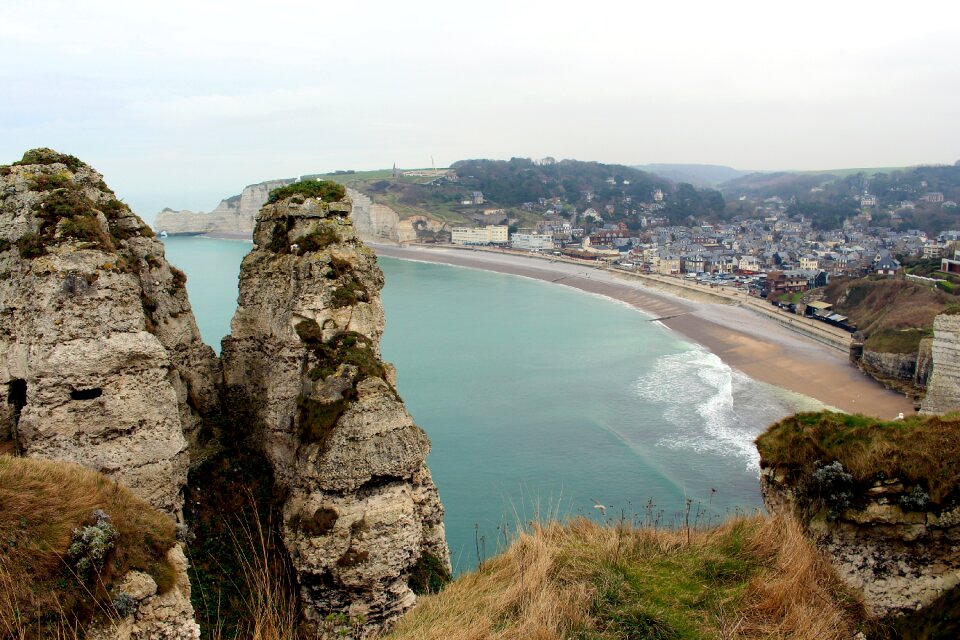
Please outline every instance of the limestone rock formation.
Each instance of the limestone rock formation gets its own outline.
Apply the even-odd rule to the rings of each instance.
[[[293,179],[280,179],[246,186],[240,194],[222,200],[216,208],[209,212],[195,212],[187,210],[176,211],[168,208],[163,210],[156,215],[154,227],[157,231],[164,231],[172,235],[187,234],[220,233],[247,236],[252,234],[257,213],[266,202],[272,189],[291,183]]]
[[[927,392],[920,406],[923,413],[943,413],[960,410],[960,314],[940,314],[934,320],[934,336],[932,350],[932,370],[927,387]]]
[[[165,209],[157,214],[154,227],[157,231],[164,231],[172,235],[193,235],[209,233],[229,234],[239,237],[252,236],[257,212],[265,204],[272,189],[292,183],[294,180],[275,180],[246,186],[240,195],[225,199],[210,213]],[[446,227],[443,223],[420,216],[413,216],[402,220],[395,210],[385,205],[374,202],[370,197],[355,189],[348,188],[347,193],[353,204],[351,216],[357,236],[364,242],[400,244],[418,241],[418,233],[443,231]]]
[[[203,414],[217,412],[219,367],[212,349],[202,343],[186,294],[184,275],[165,262],[163,244],[154,238],[151,230],[105,185],[100,174],[73,157],[43,149],[27,152],[21,162],[0,169],[0,379],[7,386],[0,439],[21,455],[73,461],[110,475],[168,514],[179,515],[188,465],[188,440],[197,436]]]
[[[384,279],[372,252],[360,242],[350,221],[351,201],[327,202],[296,195],[261,209],[254,234],[254,247],[241,266],[239,305],[222,350],[226,394],[251,420],[255,435],[287,495],[283,510],[283,538],[297,575],[306,617],[316,623],[330,613],[344,613],[372,630],[384,628],[413,604],[415,597],[408,583],[414,567],[426,565],[450,568],[439,499],[425,462],[430,442],[408,414],[394,387],[394,369],[380,360],[378,346],[385,322],[379,294]]]
[[[832,511],[830,507],[812,499],[786,470],[768,466],[761,473],[761,491],[766,508],[773,513],[791,513],[799,518],[817,545],[829,558],[842,577],[863,593],[874,614],[880,616],[918,610],[930,604],[946,591],[960,585],[960,506],[939,512],[921,508],[926,499],[918,499],[911,505],[912,495],[898,478],[878,480],[862,495],[843,498],[857,505]]]
[[[191,588],[187,572],[188,564],[182,549],[178,543],[167,555],[167,559],[176,571],[175,586],[163,593],[158,593],[158,585],[150,575],[140,571],[130,571],[123,578],[116,590],[127,597],[129,603],[123,616],[110,624],[89,630],[85,636],[90,640],[200,640],[200,627],[194,620],[194,612],[190,602]]]

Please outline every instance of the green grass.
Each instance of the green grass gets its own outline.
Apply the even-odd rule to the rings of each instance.
[[[859,488],[864,489],[880,479],[901,479],[907,487],[919,486],[927,492],[933,505],[945,508],[957,501],[960,484],[960,413],[941,416],[909,416],[903,420],[883,421],[857,414],[820,412],[797,414],[774,424],[756,440],[762,467],[786,470],[798,486],[808,485],[818,462],[824,464],[839,461]]]
[[[335,182],[324,180],[304,180],[271,190],[267,202],[269,204],[297,195],[309,198],[317,197],[326,202],[335,202],[343,199],[346,193],[343,186]]]
[[[505,552],[485,562],[477,571],[460,577],[439,593],[423,597],[387,638],[391,640],[465,640],[475,638],[567,638],[581,640],[703,640],[771,638],[847,640],[864,624],[864,608],[805,539],[798,524],[790,519],[738,519],[709,531],[662,531],[619,523],[604,527],[579,519],[565,525],[545,524],[521,533]]]
[[[785,303],[789,303],[798,304],[802,301],[804,293],[802,292],[794,292],[792,293],[786,293],[778,295],[776,299],[781,302]]]
[[[865,350],[888,353],[896,353],[901,354],[916,353],[922,340],[934,334],[931,327],[918,329],[883,329],[869,336],[864,343]]]
[[[57,163],[62,163],[66,165],[70,171],[76,172],[84,165],[79,159],[72,155],[62,154],[48,148],[38,148],[26,151],[21,160],[13,163],[13,165],[47,165]]]

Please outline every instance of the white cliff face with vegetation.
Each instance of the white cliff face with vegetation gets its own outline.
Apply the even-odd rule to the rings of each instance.
[[[271,190],[289,184],[293,180],[275,180],[246,186],[240,195],[224,199],[214,210],[208,213],[185,210],[178,211],[165,209],[156,215],[154,227],[157,231],[175,235],[213,234],[246,235],[252,236],[258,211],[266,203]],[[399,244],[417,241],[417,233],[412,220],[401,220],[399,214],[388,206],[376,203],[368,196],[354,189],[346,189],[353,205],[350,215],[357,235],[364,242]]]
[[[448,574],[449,563],[438,494],[425,464],[430,442],[405,409],[394,387],[394,370],[379,359],[379,340],[385,324],[379,294],[384,279],[372,252],[359,241],[350,220],[350,201],[330,202],[297,194],[264,207],[258,218],[253,249],[241,266],[240,297],[230,336],[222,343],[226,390],[247,407],[278,481],[288,491],[283,510],[283,537],[298,579],[307,618],[317,623],[331,613],[340,613],[370,629],[385,628],[414,603],[413,574],[429,569]]]
[[[198,431],[202,412],[214,410],[218,403],[215,386],[219,366],[211,349],[202,343],[187,299],[184,276],[165,262],[163,247],[149,228],[113,195],[97,172],[73,157],[42,149],[28,152],[20,163],[0,169],[0,379],[6,386],[0,445],[7,452],[27,458],[74,462],[107,476],[86,476],[65,466],[46,465],[33,487],[63,471],[67,475],[46,499],[50,505],[60,504],[36,531],[75,532],[68,556],[72,562],[77,532],[86,530],[108,550],[115,544],[126,543],[135,555],[143,551],[128,517],[132,510],[153,521],[154,558],[116,577],[100,573],[99,582],[115,581],[118,591],[105,597],[126,598],[91,637],[181,639],[200,637],[194,620],[184,554],[171,533],[181,513],[189,463],[188,441]],[[17,469],[17,482],[37,470],[8,463],[3,469]],[[147,503],[132,509],[133,497],[122,499],[122,484]],[[86,482],[92,489],[84,494],[76,494],[75,482]],[[73,521],[57,529],[51,522],[73,515]],[[48,540],[49,549],[57,550],[57,540]],[[110,492],[98,488],[118,482]],[[159,567],[153,576],[141,570]],[[78,566],[77,576],[91,569]],[[38,508],[22,516],[26,522]],[[63,495],[75,498],[58,504]],[[72,511],[89,502],[82,512]]]
[[[257,213],[266,201],[272,189],[289,184],[292,180],[273,180],[246,186],[239,195],[223,199],[216,208],[209,212],[195,212],[188,210],[180,210],[164,209],[156,215],[154,227],[158,232],[166,232],[172,235],[214,233],[242,235],[252,234]]]
[[[944,593],[960,585],[960,493],[956,463],[960,447],[960,425],[956,416],[915,416],[885,423],[862,416],[826,412],[818,414],[799,414],[774,424],[756,441],[761,455],[761,490],[766,507],[771,513],[795,516],[841,575],[863,594],[874,615],[907,614],[930,606]]]
[[[47,151],[28,153],[23,164],[8,167],[0,178],[0,241],[5,249],[0,255],[0,329],[0,380],[6,384],[6,440],[21,455],[78,462],[120,480],[159,509],[178,515],[189,462],[187,440],[200,424],[200,413],[217,405],[214,383],[218,367],[213,351],[202,342],[186,296],[185,277],[165,262],[163,247],[147,226],[113,195],[97,172],[73,158]]]
[[[85,480],[96,487],[116,481],[113,497],[84,502],[81,495],[65,495],[80,510],[70,511],[56,543],[64,556],[80,531],[105,544],[98,563],[115,544],[152,553],[115,576],[95,567],[116,611],[105,621],[94,616],[90,638],[197,638],[185,558],[172,532],[182,517],[188,472],[227,463],[241,440],[268,460],[281,503],[260,505],[283,510],[282,553],[294,569],[307,622],[322,628],[331,613],[368,630],[384,629],[414,604],[415,592],[450,576],[442,507],[425,462],[430,442],[407,413],[395,389],[393,368],[379,360],[379,340],[385,322],[378,294],[384,280],[373,255],[357,238],[350,220],[350,200],[327,202],[297,194],[264,207],[256,225],[254,249],[242,265],[239,308],[223,346],[227,385],[213,351],[201,341],[186,295],[185,276],[165,262],[162,242],[107,187],[98,173],[75,158],[43,149],[28,152],[22,162],[0,168],[0,380],[7,386],[0,424],[0,454],[77,463],[100,474]],[[133,510],[152,521],[149,535],[136,540],[128,503],[115,504],[122,485],[147,502]],[[192,521],[229,516],[224,513],[197,514],[191,504]],[[223,404],[241,421],[223,420]],[[0,530],[21,525],[0,519]],[[191,487],[190,491],[217,491],[217,487]],[[80,608],[73,619],[92,619]],[[264,192],[249,197],[266,201]]]

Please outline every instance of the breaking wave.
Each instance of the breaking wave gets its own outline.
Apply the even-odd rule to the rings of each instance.
[[[669,424],[656,446],[681,449],[743,459],[748,471],[759,473],[759,456],[753,442],[765,426],[797,411],[818,409],[823,406],[816,400],[757,381],[723,363],[719,357],[698,345],[688,351],[658,357],[649,371],[635,381],[634,390],[641,399],[662,405],[664,418]]]

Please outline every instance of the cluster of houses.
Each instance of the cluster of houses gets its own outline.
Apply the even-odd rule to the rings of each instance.
[[[951,258],[960,246],[960,230],[946,231],[934,238],[919,230],[895,231],[885,227],[871,227],[866,219],[849,219],[841,229],[826,231],[814,229],[808,219],[788,216],[784,211],[759,219],[737,219],[724,223],[689,226],[658,226],[632,231],[623,223],[597,224],[589,234],[562,217],[544,219],[532,229],[524,229],[508,235],[506,225],[492,225],[485,227],[455,227],[452,232],[453,244],[476,245],[493,244],[520,250],[549,253],[587,260],[610,262],[637,271],[677,276],[692,274],[697,276],[722,274],[764,276],[767,296],[798,292],[824,285],[831,276],[897,275],[902,267],[893,256],[900,254],[944,259],[944,271],[960,273],[960,262]]]

